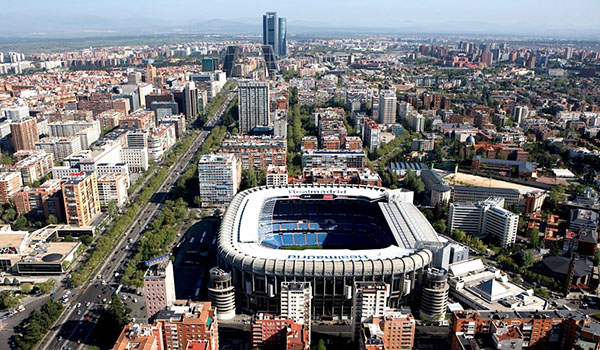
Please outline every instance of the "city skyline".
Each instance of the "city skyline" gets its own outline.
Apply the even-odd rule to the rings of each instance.
[[[311,0],[302,4],[289,2],[274,4],[263,1],[250,4],[239,1],[229,2],[225,12],[222,6],[206,8],[201,4],[185,0],[177,0],[169,4],[172,9],[187,9],[183,11],[163,12],[158,13],[152,2],[131,1],[124,3],[112,0],[75,5],[65,0],[55,1],[50,8],[40,0],[25,3],[5,5],[0,18],[5,25],[0,32],[0,37],[17,34],[31,36],[124,35],[136,28],[136,34],[164,33],[209,33],[216,32],[261,34],[261,16],[266,12],[275,12],[289,19],[290,34],[313,33],[354,33],[358,32],[484,34],[531,36],[550,36],[569,38],[596,39],[600,37],[600,26],[593,16],[600,8],[600,3],[590,0],[580,0],[567,4],[557,0],[545,1],[542,7],[539,1],[529,0],[509,3],[497,1],[481,3],[468,0],[460,0],[449,3],[434,0],[415,3],[398,3],[385,0],[379,0],[366,6],[362,2],[354,1],[341,2],[337,0],[324,3]]]

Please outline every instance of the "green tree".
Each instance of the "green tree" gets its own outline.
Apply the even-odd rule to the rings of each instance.
[[[48,280],[44,282],[36,283],[35,287],[42,293],[47,293],[54,289],[56,281],[53,279],[48,279]]]
[[[0,292],[0,309],[12,308],[18,305],[19,303],[19,298],[14,295],[12,291],[8,290],[4,290]]]
[[[58,220],[57,217],[51,214],[48,217],[47,222],[48,224],[53,225],[58,224]]]
[[[597,251],[593,258],[593,262],[594,266],[596,266],[600,265],[600,250],[597,250]]]
[[[418,195],[423,193],[425,190],[425,185],[421,179],[417,176],[415,172],[409,169],[406,174],[404,178],[402,183],[403,187],[413,191]]]
[[[522,262],[524,267],[527,268],[533,265],[534,259],[534,258],[533,254],[531,250],[527,250],[527,251],[523,253],[522,258]]]
[[[90,235],[82,235],[79,239],[84,245],[88,246],[92,243],[93,239],[94,238]]]
[[[32,290],[33,289],[33,285],[30,283],[23,283],[22,285],[21,283],[20,289],[21,293],[25,294],[29,294]]]
[[[74,242],[74,238],[73,236],[69,234],[70,235],[66,235],[63,239],[64,242]]]
[[[193,201],[196,206],[196,207],[201,208],[202,204],[202,201],[200,196],[199,195],[195,195],[197,196],[194,196]]]
[[[111,304],[102,313],[98,321],[95,337],[96,337],[97,344],[107,347],[113,345],[121,332],[124,326],[130,323],[131,319],[130,317],[131,309],[125,306],[119,298],[118,296],[113,296]]]
[[[466,240],[466,236],[467,236],[465,232],[460,230],[454,230],[454,232],[453,232],[455,240],[459,242],[465,242]]]
[[[14,223],[14,226],[19,229],[21,229],[27,226],[28,225],[28,221],[26,217],[23,215],[18,215]]]
[[[319,339],[319,341],[317,345],[317,350],[327,350],[327,348],[324,340],[323,339]]]
[[[540,230],[536,227],[532,229],[529,234],[529,244],[530,248],[538,248],[540,243],[539,231]]]

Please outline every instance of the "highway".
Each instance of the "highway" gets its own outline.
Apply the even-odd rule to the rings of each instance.
[[[184,153],[170,168],[168,174],[148,203],[139,210],[132,223],[120,237],[113,250],[88,281],[80,288],[68,289],[61,287],[57,292],[56,298],[69,294],[69,300],[66,304],[67,309],[61,316],[54,327],[42,340],[37,348],[43,350],[80,350],[92,340],[94,328],[103,308],[107,305],[118,286],[122,274],[128,262],[135,253],[134,247],[146,228],[160,212],[164,202],[168,197],[169,193],[175,186],[181,175],[194,159],[202,144],[208,136],[211,128],[217,124],[236,94],[235,90],[228,94],[227,98],[214,115],[209,118],[201,132],[197,135],[192,144]],[[145,314],[143,297],[129,294],[129,307],[139,307],[137,311],[141,311]],[[130,304],[132,298],[138,299],[137,303]],[[148,320],[139,320],[143,322]]]

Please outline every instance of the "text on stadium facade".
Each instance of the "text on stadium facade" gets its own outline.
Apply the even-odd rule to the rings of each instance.
[[[288,191],[290,195],[314,194],[345,194],[347,193],[346,189],[303,189],[299,190],[295,189],[289,189]]]
[[[366,255],[347,255],[337,256],[329,255],[331,256],[307,255],[288,255],[287,259],[311,260],[350,260],[368,259],[370,258]]]

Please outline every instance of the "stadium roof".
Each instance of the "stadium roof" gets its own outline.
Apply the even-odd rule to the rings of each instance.
[[[320,260],[327,259],[332,260],[361,259],[393,259],[412,254],[417,250],[428,248],[435,250],[444,244],[446,240],[438,236],[434,229],[419,210],[411,203],[404,202],[400,192],[377,187],[357,186],[310,186],[267,187],[246,194],[242,200],[235,216],[231,241],[236,250],[251,256],[264,256],[272,259],[293,260]],[[384,213],[387,222],[394,235],[397,244],[381,249],[364,249],[360,250],[340,249],[306,249],[299,251],[269,248],[260,244],[259,229],[260,217],[264,206],[268,199],[277,197],[286,198],[297,198],[306,194],[317,194],[367,198],[371,200],[381,200],[380,207]]]

